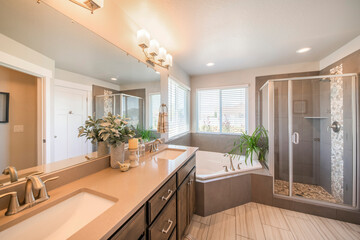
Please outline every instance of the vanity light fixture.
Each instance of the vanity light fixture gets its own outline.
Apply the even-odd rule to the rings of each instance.
[[[166,68],[172,67],[172,62],[173,60],[171,55],[167,53],[166,49],[160,46],[158,41],[154,39],[150,40],[150,35],[146,30],[142,29],[137,32],[137,42],[138,46],[142,48],[143,52],[146,57],[146,61],[153,66],[156,65]]]
[[[214,64],[216,63],[210,62],[205,65],[209,67],[216,65]]]
[[[92,15],[93,13],[93,11],[97,9],[105,7],[104,6],[104,0],[68,0],[78,5],[91,11]]]
[[[97,9],[105,7],[104,6],[104,0],[68,0],[78,5],[91,11],[91,15]],[[41,0],[37,0],[37,3],[40,4],[41,2]]]
[[[296,51],[298,53],[303,53],[307,52],[311,50],[311,48],[307,47],[303,48],[302,48]]]
[[[113,77],[109,79],[112,79],[110,80],[116,81],[118,79],[114,77]]]

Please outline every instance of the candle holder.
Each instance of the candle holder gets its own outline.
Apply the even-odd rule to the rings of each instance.
[[[129,149],[129,154],[130,166],[131,168],[138,167],[139,165],[139,152],[138,148],[134,149]]]

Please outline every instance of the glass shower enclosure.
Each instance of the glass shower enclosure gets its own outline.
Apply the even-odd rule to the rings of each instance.
[[[129,118],[128,124],[135,127],[144,128],[144,100],[140,97],[119,93],[120,94],[99,95],[95,97],[95,113],[96,119],[101,118],[109,113],[109,112],[115,115],[121,115],[122,117]]]
[[[260,122],[269,132],[270,141],[268,162],[269,168],[274,177],[274,194],[289,197],[311,201],[341,205],[352,207],[358,207],[358,147],[357,143],[358,129],[358,82],[356,74],[342,74],[338,75],[317,76],[269,80],[260,90],[259,98],[260,110]]]

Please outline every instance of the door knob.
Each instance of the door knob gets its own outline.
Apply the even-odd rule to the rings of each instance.
[[[341,127],[340,123],[336,121],[335,121],[329,126],[328,126],[327,130],[329,131],[331,129],[336,133],[340,131]]]

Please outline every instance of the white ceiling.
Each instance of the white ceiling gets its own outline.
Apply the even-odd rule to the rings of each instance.
[[[72,20],[45,4],[37,4],[36,1],[22,0],[0,0],[0,33],[1,33],[37,51],[50,58],[55,60],[55,67],[113,83],[122,84],[145,82],[160,80],[160,76],[156,74],[154,69],[148,67],[143,63],[139,63],[137,59],[127,56],[125,52],[79,24],[71,22]],[[117,77],[117,81],[110,80],[111,77]]]
[[[142,27],[148,30],[174,57],[174,62],[178,63],[183,69],[191,75],[203,74],[249,68],[313,61],[318,61],[354,38],[360,34],[360,0],[220,0],[111,0],[116,2],[130,17]],[[311,47],[312,51],[302,54],[298,54],[294,51],[304,47]],[[209,62],[214,62],[215,66],[209,68],[204,65]]]

